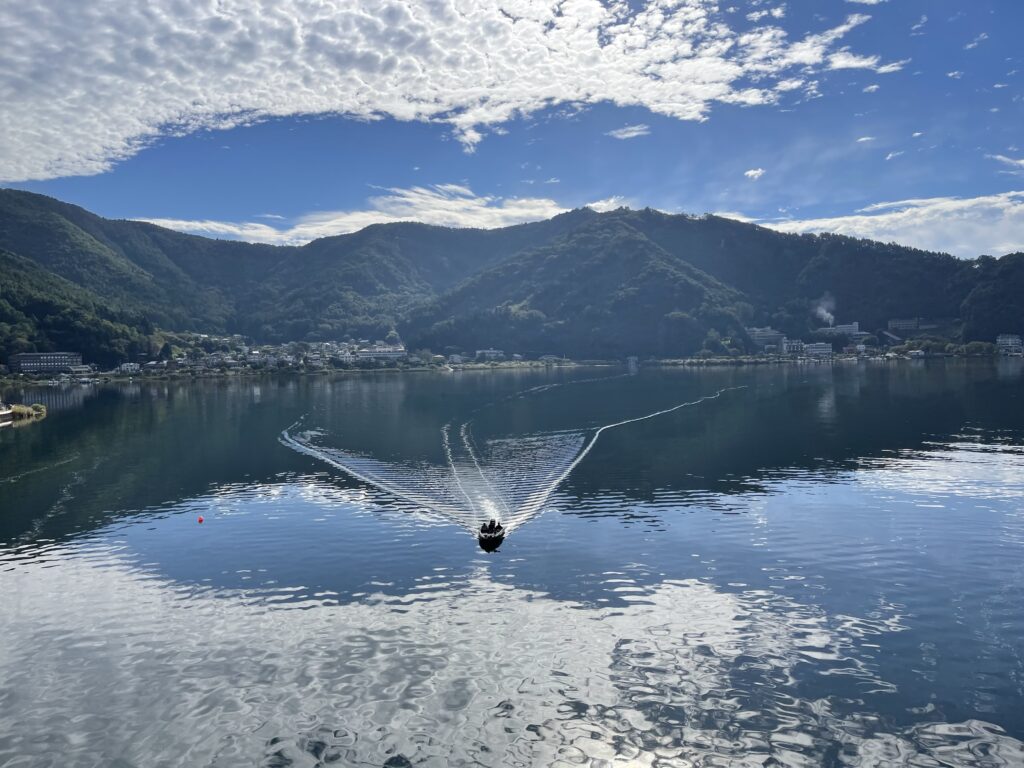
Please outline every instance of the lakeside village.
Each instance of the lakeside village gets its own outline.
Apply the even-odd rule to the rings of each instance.
[[[214,336],[206,334],[184,334],[176,337],[174,347],[168,341],[158,353],[105,370],[83,359],[82,353],[72,351],[32,352],[12,354],[4,365],[0,363],[0,376],[32,380],[53,385],[72,382],[89,383],[105,378],[190,375],[196,377],[213,377],[230,373],[308,372],[339,370],[356,370],[495,367],[504,366],[569,364],[570,360],[558,355],[543,355],[527,361],[523,355],[492,348],[477,350],[471,353],[433,354],[428,350],[408,351],[398,339],[344,342],[292,342],[276,345],[251,345],[242,335]]]
[[[408,351],[393,332],[387,340],[306,343],[292,342],[276,345],[251,345],[240,335],[179,334],[174,347],[167,341],[156,355],[146,356],[105,371],[83,360],[81,353],[70,351],[15,353],[0,368],[0,375],[55,385],[74,382],[87,383],[114,378],[145,376],[174,376],[212,377],[235,373],[262,373],[278,371],[319,372],[336,370],[425,369],[450,369],[568,364],[605,361],[573,361],[564,356],[549,354],[529,358],[493,348],[442,355],[425,350]],[[917,359],[933,356],[1024,356],[1024,345],[1019,334],[1000,334],[993,343],[973,342],[962,346],[950,341],[949,325],[918,318],[889,320],[887,328],[873,333],[861,330],[858,322],[824,326],[810,334],[814,340],[791,339],[771,327],[751,327],[745,329],[756,355],[722,355],[703,351],[698,357],[675,361],[649,361],[655,364],[701,364],[792,361],[815,362],[862,358]],[[631,368],[638,363],[636,356],[626,359]]]

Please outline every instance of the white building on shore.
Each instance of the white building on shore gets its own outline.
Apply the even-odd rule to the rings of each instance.
[[[1003,355],[1024,355],[1024,344],[1020,335],[1012,334],[1000,334],[996,340],[996,345],[999,353]]]

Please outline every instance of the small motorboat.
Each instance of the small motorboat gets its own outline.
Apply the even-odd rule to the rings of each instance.
[[[493,519],[482,525],[478,534],[478,543],[483,551],[490,552],[497,550],[504,538],[506,530],[500,523]]]

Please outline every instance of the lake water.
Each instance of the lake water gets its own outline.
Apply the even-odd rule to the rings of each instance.
[[[1020,360],[687,370],[571,369],[153,383],[5,393],[50,406],[44,422],[0,434],[0,766],[549,766],[1022,766],[1024,762],[1024,388]],[[473,532],[488,517],[499,517],[510,532],[496,552],[482,552]]]

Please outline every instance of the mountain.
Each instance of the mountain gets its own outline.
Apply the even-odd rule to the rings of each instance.
[[[970,261],[895,245],[832,235],[791,235],[720,217],[671,215],[648,209],[599,213],[583,208],[544,221],[491,230],[445,228],[412,223],[374,225],[352,234],[320,239],[300,247],[269,246],[191,236],[142,222],[109,220],[53,198],[9,189],[0,192],[0,361],[16,350],[78,348],[92,361],[109,365],[145,345],[156,329],[243,334],[260,341],[317,340],[383,335],[397,327],[411,346],[476,348],[491,345],[522,351],[605,357],[633,354],[671,356],[748,345],[743,326],[771,324],[790,335],[803,336],[819,324],[823,307],[833,307],[839,321],[859,320],[865,329],[882,328],[890,317],[963,318],[964,340],[990,340],[998,332],[1024,332],[1020,298],[1024,293],[1024,255]]]
[[[416,345],[437,348],[452,345],[473,349],[492,344],[533,353],[564,352],[587,357],[615,357],[630,349],[638,353],[669,355],[699,349],[711,326],[729,334],[744,335],[739,318],[744,295],[683,260],[674,257],[620,217],[602,216],[547,244],[521,252],[478,274],[409,315],[402,332]]]

